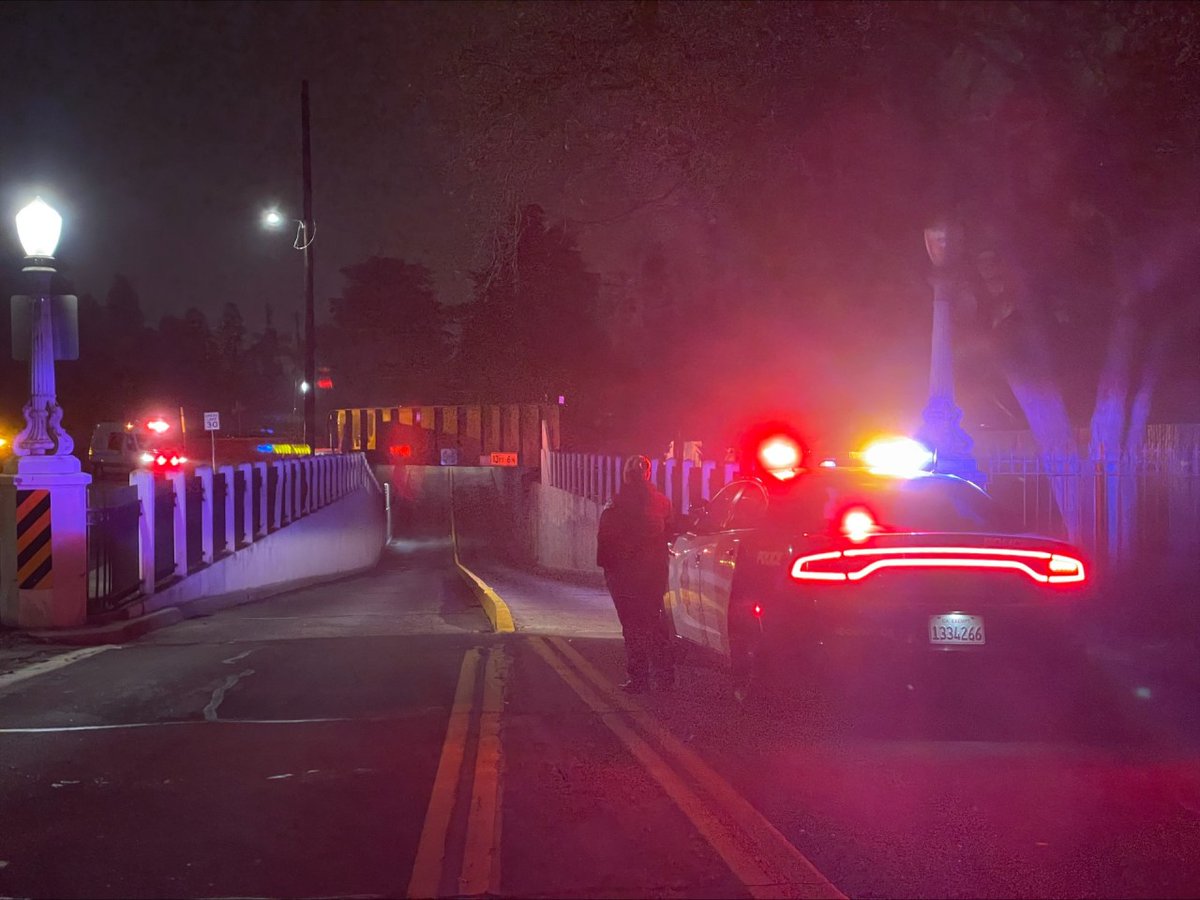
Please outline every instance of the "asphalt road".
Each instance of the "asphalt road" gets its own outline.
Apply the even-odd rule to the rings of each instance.
[[[444,541],[395,544],[378,572],[194,619],[122,647],[38,656],[0,678],[0,896],[68,897],[505,895],[555,897],[586,896],[1195,896],[1200,886],[1200,756],[1190,731],[1155,710],[1154,698],[1129,693],[1098,663],[1070,678],[1043,672],[999,673],[976,679],[958,671],[919,689],[885,680],[854,680],[833,703],[808,697],[756,714],[735,707],[718,672],[685,665],[676,690],[633,700],[613,690],[622,669],[619,641],[530,634],[494,635],[454,570]]]

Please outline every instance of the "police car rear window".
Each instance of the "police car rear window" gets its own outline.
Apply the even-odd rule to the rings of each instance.
[[[1014,518],[992,498],[969,483],[950,478],[926,477],[907,479],[865,476],[857,477],[840,474],[834,477],[816,478],[798,488],[792,495],[772,504],[771,516],[776,524],[810,533],[835,530],[847,509],[864,506],[885,529],[903,532],[952,532],[1016,533],[1020,529]]]

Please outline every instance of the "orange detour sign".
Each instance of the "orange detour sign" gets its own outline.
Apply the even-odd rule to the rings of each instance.
[[[514,467],[518,466],[518,454],[514,452],[492,452],[490,455],[490,464],[494,466],[510,467]]]

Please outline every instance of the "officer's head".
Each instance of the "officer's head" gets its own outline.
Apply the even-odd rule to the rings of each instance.
[[[636,455],[628,458],[623,466],[623,484],[637,484],[649,481],[651,477],[651,461],[645,456]]]

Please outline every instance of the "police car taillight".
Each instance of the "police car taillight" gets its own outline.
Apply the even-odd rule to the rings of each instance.
[[[986,570],[1021,574],[1036,582],[1051,585],[1069,585],[1084,582],[1086,577],[1084,563],[1075,557],[1043,550],[960,546],[897,546],[853,548],[809,554],[795,559],[790,570],[791,577],[796,581],[855,582],[868,578],[881,571],[897,569]]]

